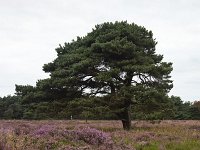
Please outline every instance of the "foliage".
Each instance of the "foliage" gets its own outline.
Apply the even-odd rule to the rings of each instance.
[[[191,117],[189,118],[196,119],[200,120],[200,101],[195,101],[190,108],[189,111],[191,115]]]
[[[100,98],[96,97],[85,99],[77,99],[68,103],[64,101],[41,102],[39,103],[23,104],[21,97],[17,96],[9,96],[0,98],[0,119],[37,119],[35,120],[42,119],[71,119],[71,115],[74,119],[97,120],[101,119],[102,120],[115,120],[119,118],[111,112],[114,110],[112,110],[106,105],[105,101]],[[199,101],[195,101],[194,103],[188,102],[183,102],[180,97],[174,96],[169,97],[165,97],[166,99],[162,103],[158,101],[156,107],[152,108],[150,103],[146,103],[147,101],[139,103],[133,105],[131,111],[131,118],[135,120],[135,119],[144,120],[151,120],[176,119],[180,120],[195,119],[200,119],[199,116],[200,116]]]
[[[171,96],[170,98],[171,104],[172,102],[172,107],[171,107],[174,113],[173,117],[171,118],[174,119],[178,119],[182,120],[186,119],[190,119],[192,114],[189,112],[191,105],[191,103],[189,102],[183,102],[180,97],[175,96]]]
[[[5,118],[14,119],[18,119],[22,117],[23,113],[23,109],[21,104],[20,103],[21,97],[16,96],[12,96],[8,95],[10,96],[6,96],[2,98],[0,96],[0,118],[7,119]]]

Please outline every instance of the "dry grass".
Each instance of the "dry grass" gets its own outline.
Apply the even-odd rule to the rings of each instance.
[[[136,149],[141,150],[189,150],[200,150],[200,121],[173,121],[169,120],[161,121],[132,121],[132,129],[129,131],[125,131],[122,129],[122,125],[120,121],[88,121],[88,122],[77,120],[70,121],[58,120],[30,121],[20,120],[0,120],[0,150],[34,150],[39,149],[44,150],[53,149],[57,150],[58,149],[75,149],[79,150],[83,149],[87,150],[97,149],[101,150],[105,149],[124,150],[122,149],[132,150]],[[77,133],[76,131],[87,126],[93,132],[98,132],[95,135],[96,140],[102,139],[107,142],[102,142],[96,141],[97,144],[90,142],[90,139],[84,139],[90,131],[82,130],[80,132],[88,132],[80,135],[83,136],[75,139],[73,133]],[[63,134],[65,133],[69,133],[70,130],[70,134]]]

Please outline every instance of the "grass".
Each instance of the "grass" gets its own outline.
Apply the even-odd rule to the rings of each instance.
[[[179,143],[172,142],[166,145],[166,148],[172,150],[199,150],[200,148],[200,144],[199,140],[186,140],[188,141],[177,142]]]
[[[174,121],[170,120],[162,121],[132,121],[132,129],[129,131],[124,131],[120,121],[89,121],[86,123],[85,121],[77,120],[70,121],[58,120],[29,121],[24,120],[0,120],[0,150],[28,150],[26,149],[35,150],[73,150],[77,149],[81,150],[107,150],[111,149],[116,150],[200,150],[200,121]]]
[[[149,143],[146,145],[142,145],[140,144],[136,145],[136,149],[139,150],[159,150],[160,148],[159,149],[159,144],[157,143],[155,143],[151,142],[153,143]]]

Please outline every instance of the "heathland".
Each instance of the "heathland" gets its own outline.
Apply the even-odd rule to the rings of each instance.
[[[72,120],[50,120],[36,121],[14,120],[0,120],[0,150],[113,150],[182,150],[199,150],[200,144],[200,121],[183,121],[175,121],[167,120],[161,121],[157,120],[151,121],[132,121],[132,127],[130,131],[125,131],[122,127],[121,122],[117,121],[104,121],[98,120],[94,121]]]

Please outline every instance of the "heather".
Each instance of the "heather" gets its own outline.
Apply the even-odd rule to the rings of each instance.
[[[132,121],[132,129],[129,131],[124,131],[120,122],[118,121],[92,121],[90,120],[86,123],[85,121],[77,120],[66,121],[62,120],[31,121],[20,120],[0,120],[0,150],[39,150],[37,149],[46,150],[58,150],[56,149],[65,150],[104,150],[108,149],[112,150],[125,150],[123,149],[132,150],[173,150],[177,149],[186,150],[198,149],[200,146],[200,121],[184,121],[186,120],[178,121],[172,121],[168,120],[162,121]]]

